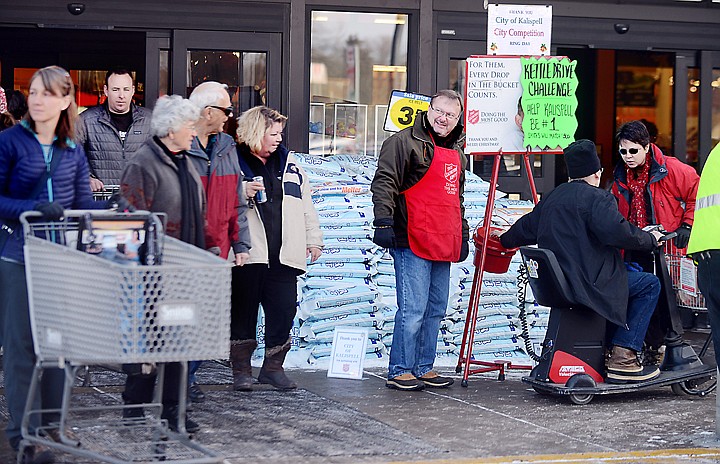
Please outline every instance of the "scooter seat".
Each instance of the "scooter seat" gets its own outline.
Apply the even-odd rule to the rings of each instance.
[[[528,273],[529,283],[536,300],[540,305],[559,308],[571,308],[578,305],[573,299],[570,286],[553,252],[547,249],[528,247],[520,247],[520,251]]]

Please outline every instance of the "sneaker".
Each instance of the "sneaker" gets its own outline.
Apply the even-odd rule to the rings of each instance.
[[[409,374],[404,374],[391,378],[386,381],[386,387],[406,391],[414,391],[421,390],[425,387],[425,383],[424,383],[418,379],[413,375],[408,373]]]
[[[21,450],[22,454],[18,456],[18,462],[22,464],[51,464],[55,463],[55,456],[49,448],[41,444],[28,445]]]
[[[194,382],[194,383],[190,384],[188,388],[188,398],[191,402],[196,403],[200,403],[204,402],[206,398],[204,393],[198,384]]]
[[[447,377],[438,375],[435,371],[431,371],[419,378],[427,387],[441,388],[445,388],[450,386],[454,383],[454,379]]]

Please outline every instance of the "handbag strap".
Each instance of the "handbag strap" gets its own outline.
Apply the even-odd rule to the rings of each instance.
[[[49,178],[51,178],[57,167],[59,163],[61,157],[62,151],[53,154],[50,165],[41,176],[30,195],[29,194],[28,199],[34,199],[39,194]]]

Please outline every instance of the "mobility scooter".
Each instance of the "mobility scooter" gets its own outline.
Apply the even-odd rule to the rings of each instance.
[[[572,403],[581,405],[589,403],[597,395],[631,392],[654,387],[671,386],[674,393],[704,396],[715,388],[716,367],[704,365],[690,345],[682,340],[683,329],[663,253],[659,250],[654,252],[655,270],[662,284],[661,298],[667,299],[667,305],[660,305],[656,311],[666,308],[668,325],[665,340],[666,348],[664,358],[660,366],[660,375],[652,379],[635,383],[617,384],[605,383],[606,320],[591,308],[580,305],[573,301],[572,292],[554,254],[550,250],[530,247],[520,247],[521,254],[531,289],[538,304],[551,308],[548,328],[537,364],[522,381],[531,385],[536,392],[569,398]],[[707,349],[709,338],[700,354]]]

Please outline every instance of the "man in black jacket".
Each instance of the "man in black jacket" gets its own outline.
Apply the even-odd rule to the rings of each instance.
[[[559,186],[538,203],[532,212],[519,219],[501,238],[502,245],[509,248],[537,243],[539,247],[553,251],[570,285],[575,301],[592,309],[617,326],[612,338],[612,349],[606,365],[608,381],[618,383],[636,382],[650,379],[660,374],[656,366],[643,367],[636,354],[641,350],[646,331],[660,293],[660,282],[653,274],[626,270],[619,249],[650,251],[656,247],[661,234],[657,232],[647,233],[622,218],[613,195],[598,188],[602,171],[594,143],[588,140],[579,140],[569,145],[564,152],[570,182]]]

